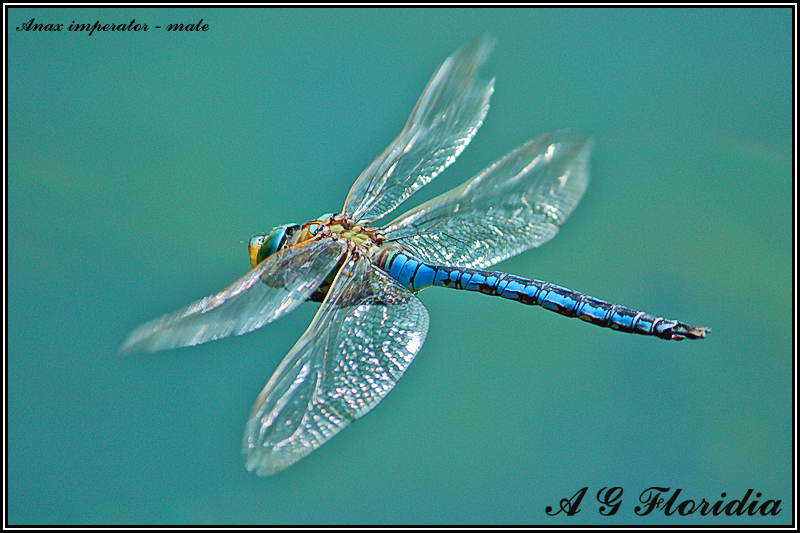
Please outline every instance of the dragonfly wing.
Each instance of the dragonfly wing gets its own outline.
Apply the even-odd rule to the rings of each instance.
[[[422,94],[401,133],[359,177],[353,185],[345,202],[343,212],[365,223],[379,218],[392,210],[451,164],[472,139],[485,117],[495,80],[481,81],[476,78],[478,68],[486,59],[493,45],[492,39],[484,37],[475,40],[456,51],[436,71]]]
[[[387,395],[421,348],[428,330],[428,313],[419,299],[359,254],[353,254],[340,270],[312,323],[281,363],[256,401],[244,434],[243,451],[248,469],[260,475],[269,475],[284,469],[311,453],[353,421],[367,413]]]
[[[241,335],[261,327],[292,310],[314,293],[335,267],[346,251],[346,246],[343,242],[325,239],[308,241],[284,250],[266,259],[237,281],[223,291],[195,302],[184,308],[141,325],[132,332],[121,347],[122,352],[146,351],[150,352],[198,344],[232,335]]]
[[[512,151],[459,187],[441,195],[401,216],[383,229],[387,237],[409,247],[422,259],[434,264],[476,268],[484,268],[533,247],[537,247],[551,239],[578,203],[589,183],[588,163],[592,142],[588,135],[570,130],[561,130],[541,136]]]

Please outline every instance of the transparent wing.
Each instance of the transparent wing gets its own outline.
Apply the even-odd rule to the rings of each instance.
[[[485,117],[493,89],[494,79],[487,82],[476,80],[477,69],[485,60],[492,48],[493,40],[483,36],[460,48],[443,63],[434,74],[417,103],[402,132],[360,176],[353,185],[345,202],[343,212],[351,215],[356,220],[367,222],[377,219],[389,212],[450,165],[472,139]]]
[[[232,335],[241,335],[261,327],[292,310],[309,297],[316,290],[335,267],[345,252],[346,246],[343,242],[326,239],[308,241],[282,251],[266,259],[229,287],[217,294],[206,297],[182,309],[139,326],[128,337],[121,348],[122,352],[145,351],[154,351],[198,344]]]
[[[337,275],[326,298],[309,327],[281,363],[256,401],[244,434],[243,450],[248,470],[255,470],[258,475],[269,475],[284,469],[311,453],[353,421],[367,413],[389,393],[422,346],[428,329],[428,313],[419,299],[358,253],[348,260]]]
[[[588,163],[592,142],[587,135],[569,130],[561,130],[541,136],[512,151],[459,187],[441,195],[401,216],[383,229],[387,237],[411,248],[420,258],[433,264],[478,268],[484,268],[530,248],[539,246],[552,238],[580,200],[588,184]]]

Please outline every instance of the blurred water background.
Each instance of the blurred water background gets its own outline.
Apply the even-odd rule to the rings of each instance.
[[[786,524],[792,515],[792,12],[788,9],[277,9],[203,9],[8,9],[8,239],[7,494],[9,523],[496,524]],[[432,72],[454,49],[483,32],[499,39],[483,75],[498,78],[484,127],[454,165],[400,209],[405,209],[457,185],[517,145],[548,131],[572,126],[595,136],[590,189],[553,242],[500,264],[497,269],[564,285],[613,302],[713,329],[704,341],[675,343],[616,333],[548,312],[478,295],[431,289],[420,294],[432,316],[428,341],[404,378],[380,406],[307,459],[266,480],[245,472],[238,447],[251,404],[276,366],[308,325],[318,305],[310,304],[254,334],[163,354],[119,357],[116,350],[132,327],[222,288],[249,269],[245,244],[252,234],[340,209],[351,183],[399,132]],[[640,493],[652,485],[682,490],[678,501],[753,498],[782,500],[778,516],[635,515]],[[66,32],[69,23],[129,23],[148,23],[148,32]],[[622,504],[614,517],[601,516],[594,494],[604,487],[622,487]],[[544,510],[588,486],[579,515],[549,517]],[[30,20],[66,24],[62,32],[24,32],[16,29]],[[200,21],[209,26],[206,32],[166,33],[163,25]]]

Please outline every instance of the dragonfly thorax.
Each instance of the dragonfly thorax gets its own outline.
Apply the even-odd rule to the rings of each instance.
[[[341,239],[368,250],[380,245],[385,239],[384,235],[379,232],[377,228],[358,224],[346,215],[340,214],[329,214],[321,217],[304,225],[301,230],[297,240],[297,243],[316,238],[326,238]]]

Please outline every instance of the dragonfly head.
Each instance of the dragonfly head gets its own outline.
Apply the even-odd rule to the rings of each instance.
[[[266,258],[289,246],[291,240],[294,235],[301,227],[296,224],[286,224],[275,228],[268,234],[260,234],[252,237],[248,244],[251,266],[254,267]]]

